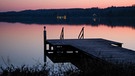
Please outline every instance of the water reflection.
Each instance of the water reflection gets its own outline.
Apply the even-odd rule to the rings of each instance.
[[[11,63],[18,66],[25,64],[30,65],[36,64],[36,61],[38,61],[42,63],[44,63],[44,59],[43,40],[43,26],[40,24],[33,24],[29,25],[29,24],[16,23],[12,23],[0,22],[0,56],[6,59],[8,56],[11,60]],[[60,35],[61,29],[63,26],[65,29],[65,38],[68,39],[70,38],[71,39],[77,38],[82,27],[85,27],[85,38],[102,38],[120,42],[124,43],[124,45],[123,46],[130,49],[135,50],[135,45],[134,47],[135,41],[135,30],[131,28],[131,25],[124,25],[127,27],[120,26],[114,27],[116,25],[110,24],[113,25],[113,28],[112,27],[108,27],[109,25],[100,24],[99,26],[87,25],[83,23],[79,25],[75,24],[73,25],[63,24],[47,24],[45,25],[47,29],[47,39],[59,39]],[[4,65],[1,58],[0,59],[0,65]],[[75,20],[76,22],[79,20]],[[46,20],[45,22],[47,22]],[[70,22],[68,23],[70,24]],[[133,25],[132,27],[134,27]]]
[[[5,22],[14,23],[19,22],[17,23],[32,24],[44,24],[44,25],[48,24],[55,25],[59,24],[64,25],[85,25],[96,26],[105,25],[111,27],[121,26],[122,27],[128,27],[135,28],[135,20],[134,22],[135,18],[133,17],[116,17],[110,18],[106,17],[108,18],[104,17],[96,17],[95,15],[92,17],[78,17],[76,18],[72,17],[74,18],[70,17],[72,18],[67,18],[66,15],[59,15],[55,18],[48,18],[50,17],[42,18],[38,17],[40,18],[33,18],[35,19],[31,18],[30,19],[28,18],[20,18],[14,17],[16,18],[10,18],[0,19],[0,22]]]

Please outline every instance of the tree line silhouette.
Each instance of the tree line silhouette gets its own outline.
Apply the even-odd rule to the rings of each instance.
[[[81,25],[83,24],[96,26],[102,24],[104,24],[112,27],[119,26],[129,26],[135,28],[135,8],[134,6],[130,6],[128,7],[109,7],[104,9],[96,8],[80,9],[82,8],[66,9],[48,9],[30,10],[26,10],[18,12],[13,11],[11,12],[0,12],[0,22],[13,22],[11,23],[17,22],[29,24],[66,24],[73,25],[71,24]],[[65,19],[61,19],[62,17],[60,16],[66,16],[66,18]],[[60,17],[61,17],[60,19],[57,18]]]
[[[74,17],[135,17],[135,8],[134,6],[124,7],[117,7],[111,6],[113,7],[103,8],[105,9],[95,8],[90,8],[84,9],[80,8],[68,9],[47,9],[31,10],[26,10],[18,12],[13,11],[7,12],[2,12],[0,13],[0,17],[23,17],[21,18],[26,17],[43,17],[43,18],[45,17],[50,18],[54,18],[59,15],[65,15],[69,18]]]

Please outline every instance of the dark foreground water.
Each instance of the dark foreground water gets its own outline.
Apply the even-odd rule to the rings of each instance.
[[[119,42],[124,43],[122,47],[134,50],[135,50],[135,28],[127,25],[128,26],[118,26],[112,27],[107,25],[103,25],[101,24],[97,26],[87,25],[83,24],[79,25],[72,24],[74,25],[62,24],[30,24],[16,23],[12,23],[0,22],[0,66],[6,66],[6,63],[11,63],[16,66],[20,66],[24,64],[29,65],[27,66],[32,66],[38,63],[44,64],[44,60],[43,39],[43,26],[46,26],[47,34],[47,39],[59,39],[62,27],[66,28],[65,29],[65,38],[68,39],[70,38],[71,39],[77,38],[82,27],[85,27],[85,38],[102,38]],[[49,65],[53,64],[51,61],[52,60],[47,59],[47,61]],[[66,64],[62,64],[63,66],[72,65],[69,63],[64,63]],[[56,66],[53,68],[57,68],[59,66],[56,64],[54,64]]]

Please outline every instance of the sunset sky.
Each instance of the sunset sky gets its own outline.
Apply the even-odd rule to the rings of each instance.
[[[135,4],[135,0],[0,0],[0,12],[7,11],[18,11],[31,9],[35,10],[36,9],[53,9],[68,8],[90,8],[95,7],[104,8],[112,6],[130,6],[134,4]]]

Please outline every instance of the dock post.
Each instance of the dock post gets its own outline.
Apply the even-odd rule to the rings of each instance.
[[[46,62],[46,26],[44,26],[44,33],[43,31],[44,35],[44,62]]]

